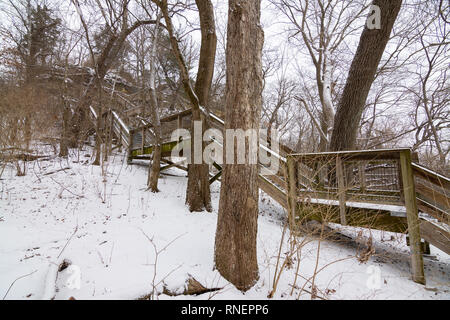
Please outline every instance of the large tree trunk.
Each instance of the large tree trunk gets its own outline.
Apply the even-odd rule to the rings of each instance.
[[[352,63],[343,93],[337,109],[331,141],[330,149],[337,151],[354,149],[355,147],[358,129],[369,91],[374,80],[377,68],[389,39],[395,21],[399,12],[403,0],[374,0],[372,4],[378,6],[381,10],[381,29],[368,29],[366,26],[362,33],[359,45]]]
[[[209,93],[213,76],[217,39],[215,31],[215,25],[213,5],[210,0],[195,0],[199,11],[201,31],[202,35],[199,64],[195,86],[195,90],[200,106],[206,107],[208,103]],[[188,181],[186,193],[186,203],[189,207],[189,211],[201,211],[205,210],[212,211],[209,183],[209,166],[205,163],[200,164],[188,164]],[[191,137],[194,137],[194,121],[202,121],[202,125],[203,133],[207,128],[207,124],[200,110],[193,109],[193,114],[191,128]],[[191,148],[194,148],[194,138],[191,141]],[[202,150],[205,148],[203,144]]]
[[[246,148],[246,164],[224,164],[215,245],[215,264],[221,275],[232,283],[239,289],[245,291],[252,287],[259,278],[256,244],[257,235],[258,199],[258,164],[250,164],[249,157],[249,148]],[[255,129],[259,133],[263,81],[261,55],[262,57],[263,33],[260,23],[260,0],[229,0],[226,63],[226,106],[225,129]],[[229,141],[225,138],[225,150],[228,143],[234,144],[233,140]]]

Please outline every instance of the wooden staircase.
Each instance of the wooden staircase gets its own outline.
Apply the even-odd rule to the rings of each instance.
[[[296,154],[286,146],[280,145],[278,153],[260,144],[260,151],[269,152],[278,159],[280,165],[278,173],[270,175],[260,174],[258,178],[259,187],[287,210],[291,229],[305,218],[322,219],[317,217],[308,217],[308,206],[334,207],[337,211],[333,222],[400,232],[407,232],[410,237],[412,256],[413,277],[416,282],[424,283],[423,263],[419,247],[421,238],[450,255],[450,179],[431,170],[411,160],[411,151],[407,149],[379,150],[319,153],[313,154]],[[111,111],[112,127],[119,143],[128,149],[128,163],[135,159],[150,159],[153,151],[154,138],[152,132],[152,123],[144,124],[136,128],[129,128],[116,112]],[[162,129],[162,162],[166,164],[161,169],[176,167],[187,170],[182,164],[176,163],[171,159],[172,151],[181,141],[170,136],[175,129],[190,129],[192,117],[191,109],[161,119]],[[224,131],[224,121],[210,112],[208,122],[210,127]],[[214,182],[220,178],[222,167],[214,162],[210,182]],[[373,224],[368,226],[357,221],[362,216],[368,216]],[[95,110],[91,108],[91,117],[96,118]],[[217,140],[211,138],[211,143],[215,143],[222,147]],[[259,163],[261,173],[265,167]],[[386,224],[377,224],[378,219]],[[386,222],[393,225],[393,230]]]

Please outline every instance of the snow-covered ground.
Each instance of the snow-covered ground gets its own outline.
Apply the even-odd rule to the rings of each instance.
[[[156,299],[266,299],[272,287],[285,214],[282,208],[266,195],[261,193],[258,226],[258,256],[260,279],[251,290],[243,294],[222,278],[214,267],[214,245],[220,185],[218,181],[212,185],[213,213],[190,213],[184,203],[186,183],[185,172],[177,169],[169,170],[161,178],[159,184],[161,192],[156,194],[146,191],[147,163],[135,161],[132,165],[127,165],[125,156],[117,153],[104,168],[106,174],[102,176],[102,168],[90,165],[89,151],[78,156],[73,152],[68,160],[57,158],[47,161],[30,162],[26,177],[16,177],[14,168],[7,168],[0,179],[0,298],[11,299],[67,299],[71,297],[78,299],[135,299],[150,294],[154,284],[159,294]],[[403,235],[372,231],[375,252],[366,263],[360,263],[355,256],[358,246],[328,241],[321,241],[319,257],[317,261],[317,240],[309,241],[302,249],[298,275],[296,280],[297,259],[293,259],[291,268],[283,270],[273,299],[311,299],[311,290],[323,299],[450,299],[450,257],[432,246],[431,254],[434,258],[425,258],[427,286],[418,285],[410,280],[409,251]],[[161,293],[164,286],[172,291],[183,292],[184,282],[191,276],[207,287],[224,289],[196,296],[169,296]],[[352,228],[341,228],[341,232],[356,238],[360,230]],[[61,272],[56,271],[64,258],[73,264]],[[281,263],[289,247],[286,236],[283,246]],[[364,229],[363,240],[368,236],[369,232]],[[314,269],[319,272],[313,280]],[[78,289],[78,270],[81,277]],[[312,290],[312,281],[317,289]]]

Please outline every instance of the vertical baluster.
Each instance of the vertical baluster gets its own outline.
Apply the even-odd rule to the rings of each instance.
[[[338,197],[339,203],[340,217],[340,221],[342,225],[346,225],[347,224],[346,219],[346,195],[344,173],[342,164],[342,160],[338,155],[336,158],[336,171],[338,186]]]

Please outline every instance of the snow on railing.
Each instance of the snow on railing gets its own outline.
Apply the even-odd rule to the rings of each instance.
[[[447,177],[431,170],[423,166],[413,162],[411,165],[412,165],[412,167],[422,171],[431,176],[434,176],[441,180],[447,182],[445,183],[450,183],[450,179]]]
[[[115,111],[112,111],[112,113],[114,117],[116,120],[127,133],[129,136],[130,132],[130,131],[128,127],[123,121],[117,114]]]
[[[95,110],[92,106],[89,106],[91,112],[95,119],[97,119],[97,114]]]

